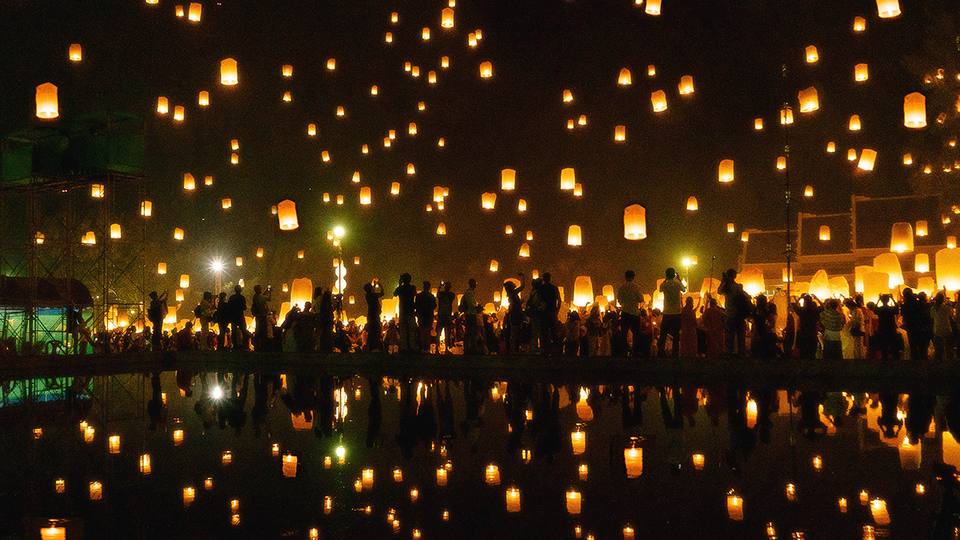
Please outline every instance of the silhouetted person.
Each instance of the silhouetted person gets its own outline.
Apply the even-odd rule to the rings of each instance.
[[[468,288],[461,297],[460,303],[457,310],[463,315],[464,331],[464,354],[479,354],[480,328],[480,324],[478,320],[479,307],[477,304],[475,296],[476,281],[472,277],[468,281]]]
[[[272,291],[269,287],[265,293],[259,284],[254,287],[254,294],[251,304],[251,314],[254,318],[255,324],[253,343],[255,351],[262,351],[267,348],[268,322],[269,309],[268,303],[271,299]]]
[[[167,302],[167,290],[158,295],[156,291],[152,291],[148,294],[151,300],[148,310],[148,318],[152,325],[152,350],[157,351],[162,350],[162,329],[163,321],[166,316],[168,311]]]
[[[881,294],[876,307],[876,312],[878,320],[878,327],[876,335],[877,348],[880,350],[881,360],[887,360],[891,358],[895,360],[900,360],[900,339],[897,327],[897,316],[899,312],[899,307],[890,294]]]
[[[620,306],[620,325],[622,338],[625,342],[629,331],[632,342],[632,349],[631,353],[633,357],[646,356],[641,354],[640,323],[640,305],[643,301],[643,297],[634,281],[636,273],[632,270],[627,270],[624,275],[625,282],[620,287],[617,292],[616,299]]]
[[[378,279],[374,279],[372,283],[368,283],[364,284],[365,301],[367,306],[367,321],[366,325],[367,337],[367,351],[384,351],[383,340],[383,335],[381,319],[382,315],[382,308],[381,299],[384,293]]]
[[[736,356],[745,357],[745,344],[746,320],[749,315],[750,305],[748,297],[741,284],[736,282],[737,272],[731,268],[723,274],[717,292],[724,296],[724,315],[725,347],[727,356],[731,357]]]
[[[405,273],[400,276],[398,287],[394,290],[394,297],[398,299],[398,328],[400,340],[399,352],[404,353],[414,352],[416,348],[417,330],[415,306],[415,300],[417,292],[416,288],[411,282],[411,277],[409,273]]]
[[[438,306],[437,321],[437,329],[438,339],[442,331],[444,338],[445,349],[448,355],[455,344],[454,327],[454,310],[456,302],[456,294],[452,292],[452,282],[447,281],[443,283],[443,290],[439,291],[437,297]]]
[[[420,352],[430,353],[431,346],[434,342],[432,335],[435,313],[437,306],[437,300],[431,291],[431,285],[428,281],[424,281],[422,290],[416,294],[414,301],[414,309],[417,321],[417,326],[419,330],[419,346]]]
[[[520,347],[520,342],[521,334],[524,318],[524,308],[520,293],[524,288],[524,276],[522,272],[519,272],[520,284],[518,287],[511,279],[504,282],[504,290],[506,291],[508,307],[507,319],[505,327],[508,332],[507,338],[508,342],[507,351],[508,354],[518,354]]]
[[[552,355],[557,353],[559,329],[559,321],[558,317],[561,301],[559,290],[557,286],[552,283],[552,275],[548,272],[543,274],[542,278],[542,282],[538,290],[539,298],[543,305],[540,327],[541,337],[541,341],[540,345],[545,355]]]
[[[670,267],[665,270],[665,279],[660,285],[659,290],[663,295],[663,314],[657,346],[658,350],[658,356],[662,357],[666,356],[665,344],[667,335],[672,336],[672,348],[671,357],[679,357],[680,345],[681,313],[682,308],[681,299],[682,293],[686,291],[686,287],[682,282],[674,269]]]
[[[231,327],[233,346],[234,350],[239,350],[243,349],[246,342],[246,332],[245,313],[247,309],[246,299],[242,294],[243,289],[239,284],[234,287],[234,294],[230,296],[227,303],[229,320]]]

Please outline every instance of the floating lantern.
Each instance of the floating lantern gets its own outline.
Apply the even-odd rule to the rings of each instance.
[[[898,0],[877,0],[878,14],[880,18],[891,18],[899,16],[901,12]]]
[[[829,153],[833,153],[836,151],[836,147],[834,142],[828,142],[827,148],[827,152]]]
[[[921,237],[927,236],[928,232],[928,225],[926,220],[920,220],[916,222],[915,235]]]
[[[241,257],[236,257],[235,263],[237,267],[242,267],[243,265],[243,258]]]
[[[890,518],[886,508],[886,502],[880,499],[875,499],[870,503],[871,509],[871,513],[876,524],[879,525],[888,525],[890,522]]]
[[[800,112],[803,113],[813,112],[819,109],[819,104],[818,93],[815,87],[812,86],[799,92],[798,97],[800,104]]]
[[[743,521],[743,499],[731,491],[727,496],[727,505],[728,515],[731,520],[738,521]]]
[[[373,488],[374,480],[374,470],[370,468],[367,468],[362,471],[361,481],[363,489],[369,490]]]
[[[417,128],[416,123],[411,122],[408,127],[408,131],[409,135],[416,135],[417,133]]]
[[[857,131],[861,129],[861,124],[860,120],[859,115],[851,115],[849,122],[849,131]]]
[[[440,223],[437,227],[437,230],[436,234],[439,235],[445,235],[446,233],[446,228],[444,223]]]
[[[506,490],[506,501],[507,511],[510,513],[514,513],[519,512],[521,508],[520,495],[520,489],[513,487]]]
[[[915,257],[915,271],[919,273],[924,273],[929,272],[929,255],[924,253],[918,253]]]
[[[681,77],[680,83],[678,85],[678,90],[680,95],[686,95],[694,93],[694,89],[693,80],[692,76],[687,75]]]
[[[162,263],[158,263],[158,267],[157,272],[160,275],[165,275],[167,271],[167,267],[166,263],[160,262]]]
[[[179,18],[180,18],[184,17],[185,13],[182,5],[176,5],[175,8],[175,15]]]
[[[624,449],[624,459],[628,478],[637,478],[642,475],[643,467],[642,452],[642,448],[633,447]]]
[[[850,161],[855,161],[857,158],[857,154],[856,150],[851,148],[848,151],[847,159]]]
[[[336,68],[336,60],[335,58],[331,58],[327,60],[326,66],[329,71],[334,71]]]
[[[183,189],[189,191],[195,189],[195,179],[191,173],[185,173],[183,179]]]
[[[873,265],[875,272],[888,273],[889,277],[888,287],[892,289],[904,284],[899,259],[896,253],[884,253],[874,258]]]
[[[119,435],[111,435],[108,439],[108,450],[110,454],[118,454],[120,451],[120,439]]]
[[[524,258],[529,258],[530,256],[530,249],[528,243],[523,243],[525,244],[522,244],[519,250],[519,257]]]
[[[666,93],[662,90],[658,90],[651,93],[651,100],[654,112],[661,112],[667,109]]]
[[[565,168],[561,170],[560,181],[560,190],[573,190],[575,186],[576,182],[575,171],[573,168]]]
[[[873,170],[877,154],[878,153],[874,150],[866,148],[862,150],[860,160],[858,164],[858,168],[862,170],[869,171]]]
[[[179,446],[183,442],[184,438],[184,431],[181,429],[175,429],[173,432],[173,439],[175,446]]]
[[[223,451],[221,460],[223,466],[230,465],[232,462],[232,452],[228,450],[228,451]]]
[[[519,199],[518,202],[518,212],[521,213],[525,212],[527,208],[527,205],[525,199]]]
[[[82,49],[80,44],[71,44],[69,47],[69,51],[68,56],[71,61],[78,62],[82,60]]]
[[[96,245],[96,237],[94,231],[88,231],[82,238],[81,243],[88,245]]]
[[[230,86],[238,84],[238,76],[237,61],[232,58],[228,58],[221,61],[220,69],[221,73],[221,84]]]
[[[727,232],[730,233],[734,233],[735,231],[735,224],[732,222],[731,222],[727,224]]]
[[[504,191],[510,191],[515,189],[516,173],[516,169],[503,169],[501,172],[501,189]]]
[[[425,26],[422,30],[422,38],[425,42],[430,40],[431,33],[430,32],[430,28],[426,27]]]
[[[492,65],[489,61],[481,62],[479,69],[481,78],[488,78],[492,77]]]
[[[905,222],[895,222],[892,227],[890,251],[898,253],[911,252],[914,250],[914,238],[912,224]]]
[[[581,431],[579,426],[576,431],[571,432],[571,440],[573,452],[574,455],[580,455],[584,453],[585,449],[585,432]],[[589,298],[591,299],[585,303],[589,303],[592,299],[592,289]]]
[[[338,106],[336,110],[336,116],[341,117],[345,116],[345,110],[343,106]]]
[[[37,232],[35,235],[35,243],[39,245],[43,244],[45,240],[45,235],[41,232]]]
[[[445,56],[441,56],[441,68],[445,69],[449,67],[449,57]]]
[[[787,106],[780,110],[780,121],[781,125],[788,125],[792,124],[794,120],[793,117],[793,112],[791,107]]]
[[[498,467],[496,464],[490,464],[486,467],[485,474],[485,480],[488,485],[499,485],[500,481],[500,475]]]
[[[400,189],[400,183],[398,182],[392,182],[390,191],[391,195],[399,195]]]
[[[925,96],[919,92],[915,92],[904,96],[904,123],[905,127],[918,129],[923,128],[927,125],[926,119]]]
[[[194,501],[195,497],[195,489],[192,487],[183,487],[183,500],[184,506],[188,506]]]
[[[777,161],[777,169],[780,170],[784,170],[786,167],[786,157],[784,156],[778,156]]]
[[[578,225],[571,225],[568,229],[568,235],[567,244],[571,246],[578,246],[582,245],[582,236],[581,227]]]
[[[804,190],[804,196],[810,198],[808,197],[813,197],[814,192],[812,187],[813,186],[807,185]]]
[[[624,208],[623,224],[624,222],[624,238],[630,240],[641,240],[647,238],[646,229],[645,208],[637,203]]]
[[[625,142],[625,125],[618,125],[615,127],[615,131],[614,140],[617,142]]]
[[[371,189],[368,185],[360,188],[360,205],[371,205]]]
[[[407,175],[410,176],[414,175],[417,172],[413,163],[408,163],[407,168]]]
[[[103,198],[105,195],[105,186],[102,184],[91,184],[91,196],[94,198]]]
[[[581,493],[572,489],[566,492],[566,503],[567,513],[576,515],[580,513],[581,509],[581,502],[582,500]]]
[[[202,6],[200,3],[191,3],[189,6],[188,16],[188,20],[194,22],[198,22],[201,20]]]
[[[231,208],[232,208],[232,200],[229,198],[225,198],[221,200],[222,209],[227,210]]]
[[[705,456],[702,454],[693,454],[692,459],[695,470],[701,470],[704,468],[705,460]]]
[[[91,500],[102,500],[102,485],[99,481],[94,481],[89,483],[89,496]]]
[[[184,236],[184,232],[183,229],[179,228],[175,228],[174,233],[174,239],[180,241],[178,240],[183,240]]]
[[[761,118],[756,118],[754,121],[754,129],[758,131],[762,130],[763,128],[763,119]]]
[[[190,283],[190,279],[188,274],[182,274],[179,281],[181,289],[182,288],[189,288]]]
[[[589,276],[578,276],[575,281],[574,288],[574,296],[573,303],[575,306],[584,307],[590,305],[594,300],[592,280]],[[574,454],[582,453],[582,445],[584,441],[585,435],[578,430],[574,435],[579,434],[579,440],[581,445],[580,452],[577,452],[577,441],[574,436]]]
[[[198,104],[204,107],[209,105],[209,91],[200,91],[198,97]]]
[[[723,159],[719,165],[718,178],[721,183],[726,183],[734,181],[734,161],[730,159]]]
[[[578,124],[581,126],[585,126],[587,123],[587,119],[586,115],[581,115],[578,120]]]
[[[140,472],[145,475],[149,475],[152,471],[151,464],[151,458],[150,454],[144,454],[140,456]]]
[[[230,160],[231,164],[236,165],[239,163],[239,157],[237,153],[232,153],[231,156]]]
[[[805,51],[806,55],[806,63],[815,63],[819,60],[818,52],[816,47],[812,45],[806,47]]]
[[[448,472],[446,468],[441,467],[436,470],[436,481],[438,486],[445,486],[447,483],[447,474]]]
[[[661,0],[647,0],[647,4],[645,10],[646,13],[653,16],[657,16],[660,15],[661,9]]]
[[[58,100],[58,89],[53,83],[45,83],[36,87],[36,117],[43,119],[52,119],[59,117]]]
[[[563,103],[569,103],[573,102],[573,95],[570,89],[565,89],[562,95],[562,99]]]
[[[686,206],[686,210],[691,211],[698,211],[698,202],[696,196],[692,196],[688,198]]]
[[[64,493],[65,491],[65,480],[61,478],[59,478],[55,480],[55,489],[56,493]]]
[[[866,20],[862,17],[858,16],[854,18],[853,30],[856,32],[864,32],[866,25]]]
[[[157,110],[158,114],[168,114],[168,109],[169,103],[166,97],[161,96],[158,97]]]
[[[295,230],[299,227],[295,202],[288,199],[277,204],[279,223],[280,230]]]
[[[575,128],[575,124],[574,120],[571,119],[567,121],[567,128],[568,130],[572,130]]]
[[[213,177],[211,176],[206,176],[204,180],[205,187],[206,186],[212,186],[213,184]]]
[[[908,153],[903,155],[903,161],[902,159],[903,164],[908,166],[913,164],[912,155]]]
[[[498,262],[495,260],[491,260],[490,265],[490,272],[497,272],[498,270]]]
[[[618,84],[622,86],[628,86],[632,84],[632,79],[630,70],[626,68],[622,68],[619,73],[618,80]]]
[[[290,91],[286,91],[282,96],[282,100],[285,102],[291,102],[292,100],[292,96]]]
[[[532,241],[533,239],[533,235],[532,231],[526,231],[526,240],[528,241]]]
[[[482,193],[482,205],[481,205],[483,209],[494,209],[496,201],[496,193]]]

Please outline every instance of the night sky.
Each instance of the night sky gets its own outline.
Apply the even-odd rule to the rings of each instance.
[[[631,1],[457,1],[454,29],[440,28],[442,2],[303,1],[205,3],[199,24],[175,16],[175,2],[18,0],[1,5],[0,131],[6,135],[31,126],[56,126],[86,112],[125,111],[145,118],[147,198],[155,202],[148,226],[147,289],[176,288],[180,273],[194,277],[188,305],[213,286],[207,264],[217,256],[227,262],[224,282],[281,284],[306,275],[317,284],[331,283],[334,251],[325,234],[337,224],[345,227],[344,259],[362,263],[348,268],[346,294],[360,294],[360,283],[377,276],[391,286],[401,272],[411,272],[414,282],[452,280],[460,292],[470,276],[479,279],[481,300],[490,301],[501,280],[521,271],[551,272],[570,297],[577,275],[591,275],[596,295],[604,284],[619,285],[624,269],[636,269],[643,289],[650,293],[664,269],[691,255],[699,258],[692,282],[697,291],[715,256],[713,276],[738,263],[741,229],[784,229],[784,175],[775,162],[789,144],[793,211],[823,214],[849,211],[851,195],[884,196],[944,192],[944,211],[960,201],[953,164],[960,158],[948,142],[956,137],[960,19],[952,1],[902,2],[900,17],[879,19],[876,1],[825,2],[701,1],[663,0],[662,15],[653,16]],[[35,117],[35,87],[46,81],[59,86],[60,119],[44,122]],[[927,128],[913,131],[903,126],[903,96],[917,90],[927,97]],[[636,202],[647,208],[647,240],[623,239],[623,209]],[[269,207],[288,197],[297,203],[300,228],[281,232]],[[134,190],[116,198],[118,221],[128,228],[141,222]],[[877,150],[875,170],[866,173],[846,159],[849,148]],[[239,61],[239,85],[220,85],[219,62],[229,56]],[[819,93],[820,110],[801,115],[797,92],[813,85]],[[559,189],[560,170],[574,167],[583,197]],[[443,210],[426,211],[436,185],[450,189]],[[735,181],[718,183],[718,163],[725,158],[735,161]],[[503,168],[517,169],[517,188],[509,193],[499,188]],[[796,122],[785,131],[777,120],[784,101],[793,106]],[[567,228],[575,224],[583,227],[583,246],[567,246]],[[653,113],[650,94],[664,89],[669,109]],[[694,94],[679,96],[677,85],[684,74],[694,77]],[[480,209],[483,192],[498,193],[495,210]],[[532,231],[529,260],[517,257],[526,231]],[[854,82],[854,64],[869,64],[869,80]],[[239,139],[239,165],[230,165],[230,139]],[[68,60],[70,43],[83,45],[82,62]],[[486,60],[493,64],[493,78],[481,79],[478,65]],[[183,191],[184,172],[198,178],[195,192]],[[372,205],[359,205],[360,187],[372,188]],[[170,99],[170,114],[156,114],[158,96]],[[616,84],[621,68],[632,71],[632,86]],[[807,64],[804,49],[816,45],[820,60]],[[185,105],[185,122],[173,122],[173,106]],[[468,34],[479,29],[483,35],[476,48],[468,47]],[[626,125],[626,142],[614,142],[616,125]],[[196,104],[201,90],[211,93],[208,108]],[[854,113],[864,126],[856,133],[847,128]],[[867,20],[863,33],[852,30],[856,15]],[[698,197],[699,211],[684,210],[689,196]],[[159,261],[169,264],[166,278],[153,273]],[[417,79],[403,69],[406,61],[421,69]],[[185,229],[185,241],[173,241],[174,227]],[[392,128],[397,136],[389,149],[382,142]],[[283,64],[294,66],[291,79],[280,75]],[[519,215],[516,202],[525,198],[529,210]],[[565,88],[573,91],[573,103],[561,102]],[[391,182],[400,182],[400,196],[390,196]],[[309,123],[317,124],[317,137],[306,136]],[[814,187],[814,198],[801,197],[806,185]],[[587,125],[566,129],[584,114]],[[903,153],[912,153],[913,165],[903,166]],[[230,211],[220,208],[223,197],[233,200]],[[499,261],[499,274],[489,272],[491,259]],[[426,81],[429,70],[437,73],[436,85]],[[213,187],[202,186],[206,175],[214,176]],[[763,131],[754,130],[755,118],[763,118]],[[448,234],[434,233],[442,221]]]

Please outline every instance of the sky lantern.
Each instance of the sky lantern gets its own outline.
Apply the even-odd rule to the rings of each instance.
[[[179,105],[174,107],[174,113],[173,117],[174,121],[180,122],[184,121],[185,115],[185,108]]]
[[[582,233],[580,225],[571,225],[568,229],[568,237],[567,244],[571,246],[578,246],[582,245]]]
[[[122,238],[122,233],[120,224],[115,223],[110,225],[110,237],[113,239],[118,239]]]
[[[157,110],[158,114],[167,114],[169,109],[169,105],[168,98],[160,96],[157,103]]]
[[[926,220],[920,220],[916,222],[915,233],[916,236],[923,237],[927,236],[928,232],[928,225]]]
[[[188,173],[185,173],[183,179],[183,186],[184,190],[195,190],[195,180],[192,174]]]
[[[435,71],[431,70],[428,73],[428,83],[433,84],[437,83],[437,76]],[[421,110],[423,110],[422,107]]]
[[[630,70],[627,68],[622,68],[619,73],[618,80],[618,84],[621,86],[628,86],[632,84],[632,78]]]
[[[573,304],[579,307],[585,307],[591,304],[594,300],[592,280],[589,276],[578,276],[575,281],[574,288],[574,295]],[[584,433],[579,431],[576,433]]]
[[[488,78],[492,77],[492,65],[489,61],[485,61],[480,64],[480,76],[483,78]]]
[[[956,248],[957,245],[956,240],[956,236],[951,235],[946,237],[946,245],[948,249],[952,249]]]
[[[351,179],[353,183],[359,183],[360,181],[360,175],[359,171],[355,171],[352,176],[352,179]]]
[[[651,78],[656,76],[656,69],[655,65],[652,64],[648,65],[647,70],[648,77],[652,77]]]
[[[438,202],[443,201],[445,196],[444,188],[441,186],[435,186],[433,192],[433,201]]]
[[[786,167],[786,157],[784,156],[778,156],[777,161],[776,168],[779,170],[784,170]]]
[[[449,67],[449,57],[447,56],[442,56],[441,59],[441,63],[440,61],[441,68],[445,69]]]
[[[496,201],[496,194],[488,192],[482,194],[482,205],[481,205],[483,209],[494,209]]]
[[[148,217],[152,216],[152,201],[143,201],[141,203],[140,212],[142,217]]]
[[[865,275],[869,273],[874,271],[872,266],[868,265],[859,265],[854,268],[855,282],[855,292],[864,292]]]
[[[518,256],[522,258],[529,258],[530,256],[530,249],[529,244],[525,243],[523,243],[520,248],[519,251]]]
[[[222,208],[222,209],[227,210],[231,208],[232,206],[232,200],[229,198],[225,198],[221,200]]]
[[[96,245],[96,237],[94,231],[89,231],[83,235],[81,239],[81,243],[87,245]]]
[[[398,13],[396,12],[392,12],[391,15],[391,23],[394,24],[398,23],[399,19]]]
[[[815,63],[819,60],[818,52],[816,47],[812,45],[806,47],[805,51],[806,55],[806,63]]]
[[[861,128],[861,124],[859,115],[851,115],[849,122],[849,131],[859,131]]]
[[[191,3],[189,6],[188,16],[188,20],[195,22],[199,22],[201,19],[202,9],[202,5],[199,3]]]
[[[698,202],[696,196],[690,196],[687,201],[686,210],[691,211],[698,211]]]
[[[399,195],[400,189],[400,183],[398,182],[392,182],[391,187],[391,195]]]
[[[293,73],[293,69],[292,65],[283,65],[282,68],[282,76],[287,78],[292,77]]]
[[[498,270],[498,261],[494,260],[491,260],[489,270],[490,268],[490,272],[497,272]]]
[[[749,232],[747,231],[742,231],[741,234],[741,241],[744,242],[748,242],[749,240]]]
[[[446,233],[446,229],[445,224],[441,222],[441,223],[438,224],[436,234],[439,235],[445,235]]]
[[[105,195],[105,186],[102,184],[96,183],[91,185],[91,197],[96,198],[103,198]]]
[[[69,59],[74,62],[78,62],[82,60],[82,49],[80,44],[73,43],[69,47]]]
[[[615,127],[615,131],[614,140],[617,142],[625,142],[625,125],[618,125]]]
[[[307,128],[308,136],[314,137],[312,136],[316,136],[316,125],[314,124],[308,124],[308,130]]]
[[[728,183],[734,181],[734,161],[730,159],[724,159],[719,163],[718,177],[720,183]]]
[[[890,275],[885,272],[872,271],[866,273],[863,277],[863,294],[864,302],[877,302],[881,294],[888,294],[891,292],[890,281]]]
[[[325,150],[321,152],[321,157],[323,162],[329,162],[330,160],[330,156],[328,151],[326,150]]]
[[[744,266],[742,270],[738,275],[736,281],[742,284],[746,292],[752,296],[762,293],[766,290],[763,274],[761,269],[755,266]]]
[[[929,255],[925,253],[918,253],[915,257],[915,272],[922,273],[926,273],[930,271],[929,262]]]
[[[525,200],[526,199],[519,199],[518,202],[518,212],[521,213],[525,212],[527,208],[527,204]]]
[[[180,288],[189,288],[190,280],[190,278],[188,274],[182,274],[180,278]]]
[[[661,9],[661,0],[647,0],[647,4],[645,10],[646,13],[653,16],[657,16],[660,15]]]
[[[913,165],[912,164],[913,162],[911,154],[908,153],[903,155],[902,161],[905,166]]]
[[[819,109],[818,93],[815,87],[812,86],[800,91],[798,95],[800,103],[800,112],[803,113],[812,112]]]
[[[281,230],[295,230],[299,227],[295,202],[288,199],[277,203],[278,212],[279,226]]]
[[[849,161],[853,161],[857,160],[857,154],[856,149],[852,148],[848,150],[847,158]]]
[[[200,91],[198,97],[198,104],[204,107],[209,105],[209,91]]]
[[[167,264],[163,262],[159,262],[161,263],[158,263],[157,271],[158,275],[165,275],[167,272]]]
[[[310,278],[295,278],[292,283],[290,291],[290,306],[297,305],[302,309],[306,303],[311,301],[314,290],[312,282]]]
[[[754,121],[754,129],[758,131],[764,130],[763,129],[763,119],[761,118],[756,118]]]
[[[508,169],[510,168],[501,170],[501,189],[504,191],[510,191],[515,189],[516,171],[515,169]]]
[[[59,116],[57,87],[53,84],[49,82],[36,86],[36,117],[43,119],[53,119]]]
[[[869,171],[873,170],[877,154],[878,153],[874,150],[866,148],[862,150],[860,160],[858,164],[858,168],[862,170]]]
[[[578,124],[581,126],[585,126],[587,123],[587,119],[586,115],[581,115],[578,120]]]
[[[822,241],[829,241],[831,238],[831,233],[829,225],[822,225],[819,230],[819,239]]]
[[[893,289],[900,285],[904,285],[899,259],[896,253],[884,253],[874,257],[873,266],[875,271],[887,273],[889,277],[889,288]]]
[[[565,168],[561,170],[560,181],[560,190],[573,190],[576,182],[575,171],[573,168]]]
[[[855,64],[855,82],[862,82],[868,80],[869,76],[868,69],[868,64],[865,63]]]
[[[575,127],[575,122],[573,119],[569,119],[567,122],[567,129],[569,130],[573,130]]]
[[[338,106],[336,110],[336,116],[341,117],[345,116],[345,110],[343,106]]]
[[[814,192],[813,191],[813,187],[809,185],[807,185],[804,190],[804,197],[813,197]]]
[[[408,163],[407,168],[407,175],[410,176],[415,175],[416,171],[415,167],[413,163]]]
[[[292,100],[292,95],[290,91],[285,91],[282,97],[283,102],[291,102]]]
[[[506,225],[505,228],[505,234],[508,235],[512,235],[513,233],[513,229],[511,225]]]
[[[727,232],[729,233],[733,233],[736,231],[735,224],[736,223],[730,222],[728,223],[727,224]]]
[[[364,154],[368,154],[369,152],[369,148],[367,144],[363,144],[361,148],[361,153]]]
[[[205,186],[212,186],[213,184],[213,177],[209,175],[207,176],[205,176],[204,182]]]
[[[176,17],[181,18],[185,16],[185,12],[183,6],[181,5],[176,5],[175,8],[175,13]]]
[[[528,241],[532,241],[533,239],[533,235],[532,231],[528,231],[530,230],[526,231],[526,240]]]
[[[858,16],[854,18],[853,29],[856,32],[861,32],[865,31],[866,25],[866,21],[862,16]]]
[[[692,76],[688,75],[681,77],[680,83],[678,85],[678,90],[680,95],[686,95],[694,93],[694,89],[693,80]]]
[[[939,250],[935,255],[936,280],[939,287],[945,287],[949,290],[956,290],[960,289],[960,250],[948,248]]]
[[[229,86],[238,84],[238,76],[237,61],[232,58],[227,58],[222,60],[220,69],[221,73],[221,84]]]
[[[425,41],[429,41],[431,36],[430,29],[429,27],[424,27],[422,30],[422,39]]]
[[[446,28],[454,28],[454,10],[449,7],[443,9],[441,13],[441,27]]]
[[[899,16],[901,12],[898,0],[877,0],[878,14],[880,18],[893,18]]]
[[[330,71],[334,71],[336,68],[336,59],[334,58],[329,58],[327,61],[326,66],[329,72]]]
[[[416,123],[412,122],[408,124],[408,134],[412,136],[417,134],[417,127]]]
[[[575,183],[573,195],[576,197],[581,197],[583,193],[582,186],[582,184],[578,182],[579,183]]]
[[[918,129],[923,128],[927,125],[926,119],[925,96],[917,91],[904,97],[904,123],[905,127]]]
[[[506,490],[506,507],[508,513],[515,513],[521,511],[520,490],[515,487],[511,487]]]
[[[569,103],[573,102],[573,95],[571,91],[572,90],[566,89],[563,91],[563,95],[562,99],[563,103]]]
[[[655,112],[661,112],[667,109],[666,93],[662,90],[658,90],[651,93],[651,100],[654,113]]]
[[[794,121],[792,108],[788,106],[785,107],[780,110],[780,121],[781,125],[791,125]]]
[[[182,228],[175,228],[174,233],[174,239],[179,241],[184,239],[184,232]]]
[[[371,188],[368,186],[363,186],[360,190],[360,205],[371,205]]]
[[[827,143],[827,152],[829,153],[833,153],[836,151],[836,147],[835,142],[831,141]]]

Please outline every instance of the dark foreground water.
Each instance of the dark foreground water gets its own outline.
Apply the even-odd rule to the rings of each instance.
[[[274,367],[233,372],[175,372],[4,381],[0,405],[0,538],[40,538],[40,527],[57,518],[69,539],[155,538],[326,539],[383,538],[422,539],[827,538],[955,538],[954,507],[941,516],[942,500],[952,501],[952,476],[938,483],[943,463],[960,465],[960,447],[946,427],[958,408],[955,396],[844,393],[842,388],[795,392],[782,388],[743,388],[726,381],[708,387],[686,386],[681,376],[671,388],[642,383],[581,384],[463,378],[451,380],[328,375],[316,370],[299,373]],[[634,446],[642,453],[642,473],[626,450]],[[91,482],[100,482],[100,500],[91,499]],[[296,469],[284,465],[284,455],[296,456]],[[110,436],[119,436],[118,453],[111,453]],[[140,470],[144,454],[149,455],[149,475]],[[511,488],[518,496],[519,510],[508,501]],[[490,482],[490,465],[496,466],[498,482]],[[185,488],[193,488],[193,501],[185,502]]]

